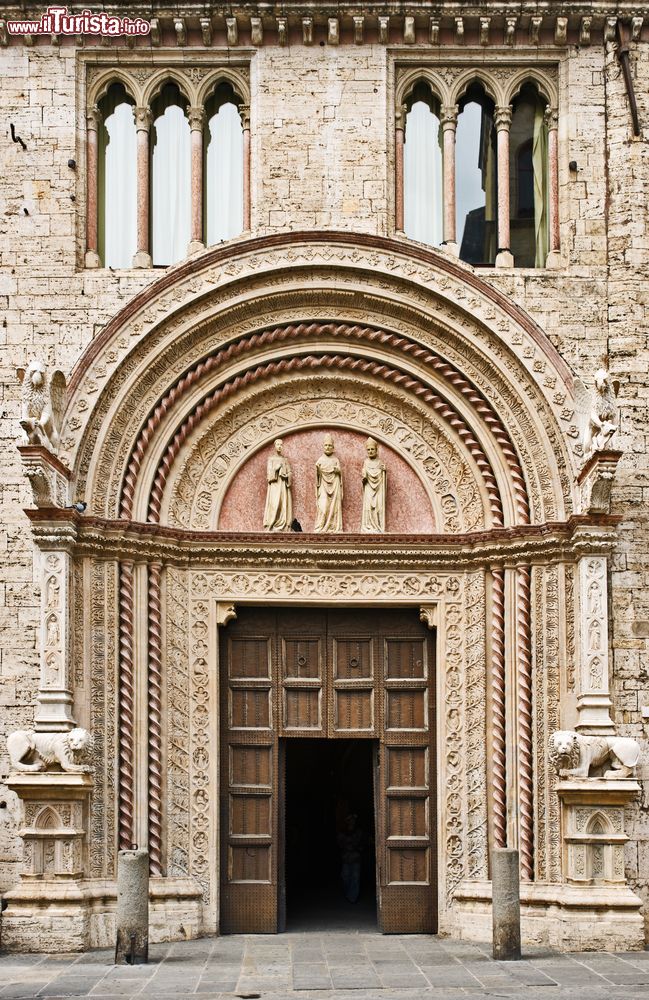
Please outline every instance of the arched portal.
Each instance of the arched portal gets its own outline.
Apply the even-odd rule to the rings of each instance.
[[[604,562],[612,531],[585,513],[578,472],[581,461],[571,373],[544,334],[514,303],[455,260],[409,243],[346,233],[293,234],[237,241],[207,252],[168,272],[128,304],[89,346],[72,374],[60,458],[70,468],[76,498],[88,504],[85,516],[65,515],[66,529],[42,528],[42,546],[69,569],[74,608],[60,701],[73,700],[73,718],[96,732],[88,877],[113,879],[117,846],[148,844],[157,896],[172,937],[182,927],[214,932],[236,891],[253,911],[260,899],[240,885],[256,883],[266,905],[279,906],[281,874],[279,756],[285,738],[349,738],[350,728],[335,723],[345,684],[336,659],[308,678],[290,675],[279,608],[305,615],[287,629],[305,643],[321,641],[305,632],[307,617],[343,605],[388,619],[398,610],[410,615],[408,642],[430,647],[428,673],[405,675],[389,658],[391,636],[379,629],[372,670],[351,687],[360,694],[352,734],[380,744],[380,899],[397,900],[385,928],[396,930],[406,884],[417,883],[417,899],[434,900],[441,930],[453,932],[466,906],[485,915],[489,847],[518,844],[524,882],[561,883],[558,810],[545,735],[559,724],[560,700],[574,715],[583,690],[575,668],[575,597],[585,551]],[[345,488],[341,532],[315,532],[315,460],[326,433],[335,438]],[[292,468],[294,497],[302,531],[264,531],[265,467],[279,437]],[[388,472],[385,531],[364,532],[360,509],[366,438],[371,437]],[[235,667],[227,630],[242,608],[258,608],[271,624],[253,641],[273,651],[267,661]],[[234,774],[231,753],[270,747],[269,780]],[[588,710],[607,719],[608,689],[603,674],[589,692]],[[390,785],[409,753],[414,774],[423,760],[420,786]],[[267,853],[256,857],[252,876],[237,850],[267,836]],[[388,720],[408,718],[416,690],[426,690],[427,708],[416,725]],[[390,804],[409,795],[427,804],[408,813]],[[94,639],[83,638],[88,614]],[[318,698],[331,707],[319,717]]]

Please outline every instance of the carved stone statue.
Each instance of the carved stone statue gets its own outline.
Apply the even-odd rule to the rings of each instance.
[[[20,424],[24,431],[27,444],[44,446],[56,455],[60,444],[60,431],[65,402],[65,378],[62,372],[56,371],[48,377],[44,363],[32,360],[26,369],[17,368],[17,375],[23,387],[21,417]]]
[[[385,513],[386,503],[387,477],[385,464],[378,456],[378,444],[371,436],[366,443],[367,458],[363,464],[362,475],[363,496],[362,507],[361,532],[381,533],[385,531]]]
[[[41,771],[49,769],[49,765],[58,764],[63,771],[73,773],[86,773],[92,770],[91,766],[74,762],[75,755],[88,749],[93,741],[89,732],[82,728],[75,728],[70,731],[49,733],[30,730],[19,730],[12,733],[7,737],[7,747],[12,768],[18,771]]]
[[[570,777],[581,778],[592,777],[590,771],[601,767],[609,762],[612,768],[604,772],[604,777],[618,779],[632,777],[640,755],[640,747],[635,739],[626,737],[586,735],[572,731],[558,731],[551,735],[549,747],[551,763],[560,777]]]
[[[619,388],[619,381],[612,379],[610,374],[603,366],[594,375],[594,390],[589,390],[580,379],[575,379],[575,396],[577,407],[581,417],[583,450],[586,459],[598,451],[605,450],[619,425],[619,419],[616,399]]]
[[[263,526],[268,531],[290,531],[293,517],[292,506],[291,483],[292,479],[290,465],[282,453],[283,443],[281,439],[277,439],[274,443],[275,454],[271,455],[267,464],[267,489],[266,502],[263,520]]]
[[[342,519],[342,508],[343,492],[342,471],[338,459],[334,454],[334,443],[330,434],[324,438],[323,453],[316,462],[316,518],[314,532],[339,532],[343,530]]]

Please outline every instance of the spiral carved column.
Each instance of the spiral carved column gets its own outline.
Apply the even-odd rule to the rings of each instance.
[[[149,568],[148,593],[148,836],[150,863],[150,871],[152,875],[163,875],[162,842],[162,651],[161,616],[161,563],[152,563]]]
[[[492,571],[491,660],[492,759],[493,829],[494,846],[499,847],[507,847],[506,730],[505,701],[505,649],[504,574],[502,569],[494,567]]]
[[[134,753],[134,695],[133,642],[133,563],[129,561],[120,563],[119,576],[119,692],[118,703],[119,709],[118,732],[119,738],[118,761],[119,782],[118,791],[118,813],[119,849],[131,849],[133,842]]]
[[[516,602],[517,608],[516,637],[518,696],[519,780],[519,842],[521,879],[531,881],[534,877],[534,808],[533,804],[532,685],[530,566],[519,566],[517,570]]]

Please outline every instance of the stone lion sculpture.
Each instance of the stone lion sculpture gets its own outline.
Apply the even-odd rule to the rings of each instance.
[[[48,376],[45,365],[41,361],[33,360],[25,369],[21,368],[17,369],[17,376],[22,385],[22,403],[20,424],[25,434],[27,444],[36,445],[43,445],[56,454],[60,444],[60,431],[65,403],[65,378],[62,372],[56,371]]]
[[[622,778],[631,777],[640,755],[640,747],[636,740],[627,737],[587,735],[571,731],[558,731],[551,735],[549,746],[550,761],[560,777],[589,777],[591,770],[610,762],[611,769],[604,772],[604,778]]]
[[[20,771],[45,771],[50,765],[58,764],[64,772],[77,773],[85,773],[92,770],[90,765],[75,763],[75,754],[88,750],[93,742],[89,732],[82,728],[75,728],[68,732],[36,732],[32,730],[19,730],[12,733],[7,737],[7,748],[13,769]],[[29,758],[33,762],[26,762]]]

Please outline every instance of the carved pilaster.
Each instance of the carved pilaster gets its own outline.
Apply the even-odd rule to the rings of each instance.
[[[608,642],[607,557],[591,555],[580,559],[578,568],[580,620],[579,626],[580,640],[580,685],[577,703],[578,713],[577,730],[598,734],[614,733],[614,726],[610,715],[611,701],[609,695]]]
[[[72,712],[72,675],[70,659],[70,555],[64,550],[45,550],[41,557],[41,613],[40,636],[40,677],[38,703],[35,714],[35,729],[42,731],[64,731],[75,727]]]

